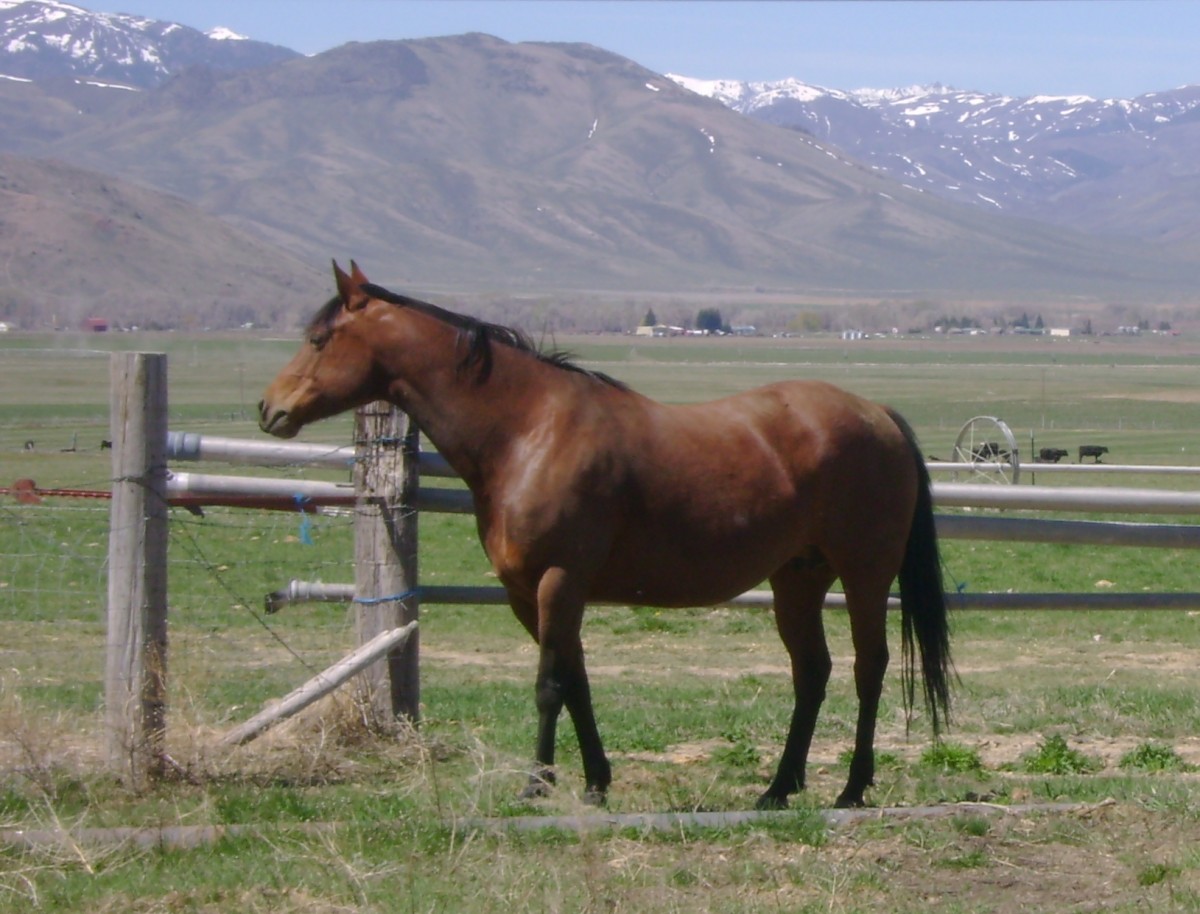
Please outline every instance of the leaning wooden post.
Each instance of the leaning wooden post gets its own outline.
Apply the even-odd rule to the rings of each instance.
[[[167,356],[160,353],[113,353],[110,362],[111,431],[113,484],[110,516],[105,697],[108,759],[117,772],[134,786],[161,772],[165,733],[167,645],[167,535],[168,505],[166,492]]]
[[[385,403],[374,403],[356,412],[356,438],[355,602],[359,645],[368,642],[381,633],[418,620],[417,547],[418,430],[404,413]],[[362,696],[370,703],[376,721],[387,724],[401,717],[416,725],[419,720],[419,630],[381,660],[367,668],[359,679]]]

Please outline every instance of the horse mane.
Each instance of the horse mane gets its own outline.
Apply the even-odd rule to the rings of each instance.
[[[361,285],[362,291],[374,298],[402,307],[417,310],[453,327],[458,331],[465,350],[459,365],[460,370],[476,369],[479,383],[485,382],[490,375],[493,363],[492,348],[497,343],[527,354],[539,361],[563,370],[583,375],[607,385],[624,390],[626,385],[604,373],[584,368],[577,363],[573,354],[560,350],[543,350],[524,331],[454,312],[430,303],[392,292],[371,282]],[[326,305],[314,320],[316,324],[330,307],[339,300],[335,297],[334,301]],[[336,309],[325,315],[326,320],[331,319]]]

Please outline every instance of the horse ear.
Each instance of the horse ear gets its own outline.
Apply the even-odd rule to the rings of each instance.
[[[341,269],[336,260],[333,260],[333,269],[338,295],[344,305],[348,304],[355,287],[351,276],[347,274]]]
[[[349,311],[359,310],[370,300],[370,296],[362,291],[362,287],[370,282],[358,266],[352,259],[350,275],[340,268],[335,259],[333,267],[338,294],[344,308]]]
[[[356,262],[351,260],[351,272],[347,281],[351,291],[351,295],[343,296],[344,307],[350,311],[359,310],[365,306],[371,297],[363,288],[369,281]]]

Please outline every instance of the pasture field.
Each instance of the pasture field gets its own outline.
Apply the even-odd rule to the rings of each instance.
[[[741,825],[520,830],[495,826],[521,817],[588,814],[571,726],[560,726],[560,788],[537,804],[516,800],[533,749],[535,648],[503,608],[431,605],[422,609],[423,719],[419,732],[389,733],[345,695],[322,703],[258,741],[233,751],[218,748],[219,735],[351,648],[354,625],[342,605],[294,606],[267,618],[261,596],[294,578],[351,581],[351,518],[211,509],[201,519],[176,509],[171,528],[170,779],[137,793],[104,776],[100,735],[107,503],[53,498],[35,506],[1,500],[0,519],[0,832],[165,827],[180,845],[142,846],[110,840],[0,846],[0,912],[758,911],[837,912],[1200,911],[1200,616],[1186,612],[964,612],[955,620],[953,645],[960,679],[953,729],[935,746],[920,715],[906,722],[894,668],[880,710],[875,808],[940,806],[940,817],[884,815],[828,826],[821,813],[843,784],[856,707],[845,616],[826,614],[835,668],[810,761],[808,790],[791,811]],[[897,407],[914,423],[927,453],[947,460],[960,426],[973,415],[1001,416],[1026,448],[1106,444],[1109,463],[1200,464],[1198,348],[1185,338],[1106,339],[652,340],[598,336],[558,341],[590,364],[661,400],[698,401],[784,377],[821,377]],[[788,667],[768,610],[594,608],[584,628],[597,715],[615,768],[610,813],[749,810],[774,768],[791,705]],[[172,429],[255,437],[254,401],[297,343],[247,335],[9,335],[0,340],[0,487],[27,476],[44,488],[104,489],[108,484],[108,355],[115,347],[169,352]],[[1194,555],[1183,551],[952,542],[942,543],[948,585],[977,591],[1200,590]],[[491,581],[469,518],[421,517],[421,579],[429,584]],[[1103,477],[1085,483],[1193,488],[1189,477]],[[342,417],[306,431],[306,440],[347,443],[351,421]],[[295,467],[270,474],[337,479],[346,474]],[[228,829],[220,839],[186,842],[203,825]]]

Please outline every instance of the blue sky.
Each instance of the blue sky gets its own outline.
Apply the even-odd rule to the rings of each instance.
[[[852,0],[780,0],[776,2],[699,0],[269,0],[77,0],[91,9],[134,13],[174,21],[205,30],[219,26],[311,54],[352,40],[403,39],[481,31],[512,41],[581,41],[622,54],[652,69],[701,78],[766,80],[790,77],[832,88],[888,88],[937,82],[956,87],[1021,96],[1043,94],[1125,98],[1200,82],[1200,3],[1195,0]]]

